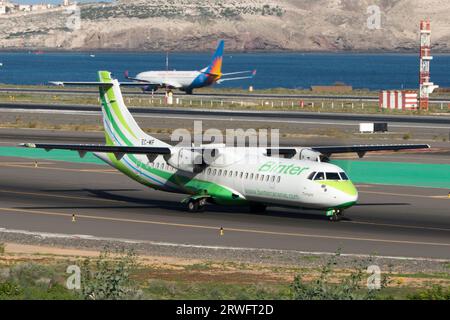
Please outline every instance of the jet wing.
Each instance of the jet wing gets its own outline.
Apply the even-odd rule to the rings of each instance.
[[[82,158],[87,152],[110,153],[114,153],[116,156],[116,158],[122,158],[124,154],[134,154],[157,155],[170,155],[171,153],[170,148],[161,147],[157,147],[125,146],[110,146],[102,145],[80,144],[43,144],[25,143],[18,146],[29,148],[34,148],[45,149],[46,151],[55,150],[64,150],[77,151]]]
[[[57,86],[63,86],[61,87],[68,86],[85,86],[104,87],[112,87],[113,85],[112,83],[94,82],[71,82],[55,81],[51,81],[50,83]],[[120,86],[126,86],[141,87],[145,85],[146,84],[152,84],[154,83],[146,82],[140,82],[142,83],[134,82],[119,82]]]
[[[424,149],[428,149],[431,147],[426,144],[391,144],[389,145],[362,145],[340,146],[316,146],[304,148],[271,148],[267,149],[267,155],[270,156],[274,154],[289,156],[293,156],[301,149],[309,149],[320,153],[324,155],[329,157],[333,154],[348,153],[356,153],[362,158],[367,152],[384,151],[396,151],[405,150]]]
[[[129,76],[127,70],[124,75],[127,80],[136,81],[129,84],[137,82],[144,84],[157,85],[161,85],[161,83],[155,83],[147,80],[141,79],[136,78],[132,77]]]
[[[178,89],[184,87],[181,84],[175,81],[163,81],[162,84],[162,86],[175,88]]]

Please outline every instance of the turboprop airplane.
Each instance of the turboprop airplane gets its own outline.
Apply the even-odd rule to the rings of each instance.
[[[77,151],[82,157],[89,152],[136,181],[153,189],[188,195],[183,201],[191,212],[203,210],[208,203],[223,205],[244,205],[257,212],[263,212],[267,206],[278,206],[321,210],[333,221],[339,220],[345,210],[355,205],[358,199],[358,192],[343,169],[326,161],[333,154],[355,152],[361,157],[367,152],[374,151],[430,148],[428,145],[366,145],[350,146],[267,148],[256,147],[236,148],[223,145],[207,144],[196,146],[172,146],[145,133],[138,125],[124,103],[119,82],[106,71],[99,71],[99,82],[86,82],[85,85],[94,85],[99,87],[106,141],[106,145],[74,144],[51,144],[27,143],[20,146],[32,148],[41,148],[48,151],[53,149]],[[77,82],[63,84],[81,84]]]
[[[231,81],[254,78],[256,70],[250,71],[242,71],[230,73],[222,73],[222,68],[224,45],[224,41],[221,40],[213,56],[211,63],[205,68],[199,71],[169,71],[168,68],[164,71],[150,71],[142,72],[133,77],[129,77],[128,72],[124,72],[127,79],[142,83],[142,87],[144,91],[155,91],[160,88],[173,89],[178,89],[187,93],[188,94],[192,94],[194,89],[196,89],[209,86],[216,83],[220,84],[227,81]],[[229,78],[222,78],[225,76],[243,75],[244,74],[249,74],[249,76],[244,76]]]

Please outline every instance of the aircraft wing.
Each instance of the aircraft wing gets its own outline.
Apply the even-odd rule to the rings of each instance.
[[[267,149],[267,155],[270,156],[274,154],[289,156],[293,156],[297,153],[299,149],[309,149],[320,153],[328,157],[333,154],[348,153],[357,153],[359,157],[363,157],[367,152],[382,151],[396,151],[405,150],[424,149],[428,149],[431,147],[426,144],[392,144],[388,145],[362,145],[340,146],[316,146],[304,148],[271,148]]]
[[[68,86],[85,86],[104,87],[110,87],[114,85],[112,83],[94,82],[70,82],[56,81],[52,81],[48,83],[50,83],[57,86],[63,86],[61,87]],[[147,82],[143,83],[133,82],[119,82],[120,86],[126,86],[141,87],[145,85],[146,84],[152,84],[154,83]]]
[[[376,151],[398,151],[402,150],[425,149],[429,149],[430,146],[426,144],[393,144],[391,145],[364,145],[342,146],[328,146],[310,147],[314,150],[327,155],[335,154],[340,153],[359,153],[357,154]]]
[[[163,81],[162,84],[162,86],[170,87],[175,88],[182,88],[183,86],[179,83],[175,81]]]
[[[170,148],[161,147],[157,147],[129,146],[110,146],[102,145],[80,144],[43,144],[25,143],[18,146],[29,148],[34,148],[45,149],[46,151],[55,150],[64,150],[77,151],[82,158],[87,152],[110,153],[114,153],[117,157],[121,158],[125,154],[134,154],[157,155],[170,155],[171,153]]]
[[[144,84],[155,85],[161,85],[161,83],[155,83],[147,80],[135,78],[128,75],[128,71],[125,71],[124,76],[127,80],[129,80],[137,82]],[[133,83],[135,82],[130,82]]]

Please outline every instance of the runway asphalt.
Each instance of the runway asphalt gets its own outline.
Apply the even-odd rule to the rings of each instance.
[[[176,116],[188,118],[192,117],[195,119],[229,119],[242,120],[247,119],[252,122],[265,121],[303,121],[307,120],[316,121],[335,121],[345,123],[354,123],[362,121],[381,122],[389,122],[395,124],[438,125],[447,129],[450,128],[450,116],[424,116],[369,114],[345,113],[308,112],[300,111],[250,111],[230,110],[208,109],[197,109],[169,107],[164,108],[158,107],[131,107],[130,105],[129,109],[132,114],[137,116],[142,115],[148,115],[164,117]],[[100,112],[100,106],[66,105],[34,104],[20,103],[15,104],[7,103],[0,103],[0,110],[9,111],[15,111],[19,110],[24,111],[29,110],[36,113],[51,111],[56,113],[75,112],[92,114],[92,112]]]
[[[256,93],[238,93],[214,92],[197,92],[193,95],[188,95],[183,92],[175,91],[176,96],[200,98],[223,99],[277,99],[303,99],[308,100],[317,99],[326,101],[327,100],[373,102],[379,100],[378,96],[368,95],[353,95],[349,94],[345,95],[331,95],[309,94],[278,94]],[[68,89],[56,88],[0,88],[0,92],[11,93],[29,93],[56,94],[97,95],[97,91],[94,89],[89,90],[77,88]],[[151,92],[143,92],[139,90],[131,90],[123,89],[124,96],[130,95],[134,96],[138,95],[147,96],[151,96]],[[438,97],[434,97],[429,100],[436,103],[449,103],[450,101],[448,98]],[[154,96],[161,97],[165,95],[165,91],[161,90],[154,93]]]
[[[37,169],[31,159],[0,157],[0,228],[132,239],[211,246],[223,246],[328,252],[334,252],[340,249],[343,253],[372,254],[401,257],[450,258],[450,200],[447,195],[449,190],[428,188],[369,185],[359,185],[360,197],[358,205],[347,211],[345,220],[338,223],[329,222],[320,212],[271,208],[265,214],[250,214],[245,208],[209,206],[205,212],[193,214],[186,212],[184,206],[179,203],[183,196],[158,192],[145,188],[109,167],[100,165],[40,160]],[[224,236],[219,236],[221,226],[225,231]],[[76,214],[76,222],[72,222],[72,214]]]

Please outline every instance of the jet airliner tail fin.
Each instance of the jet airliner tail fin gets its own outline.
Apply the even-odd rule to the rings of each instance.
[[[212,60],[210,64],[207,68],[202,70],[205,73],[213,75],[220,76],[222,75],[222,64],[223,60],[224,44],[224,40],[220,40],[217,48],[213,56]]]

